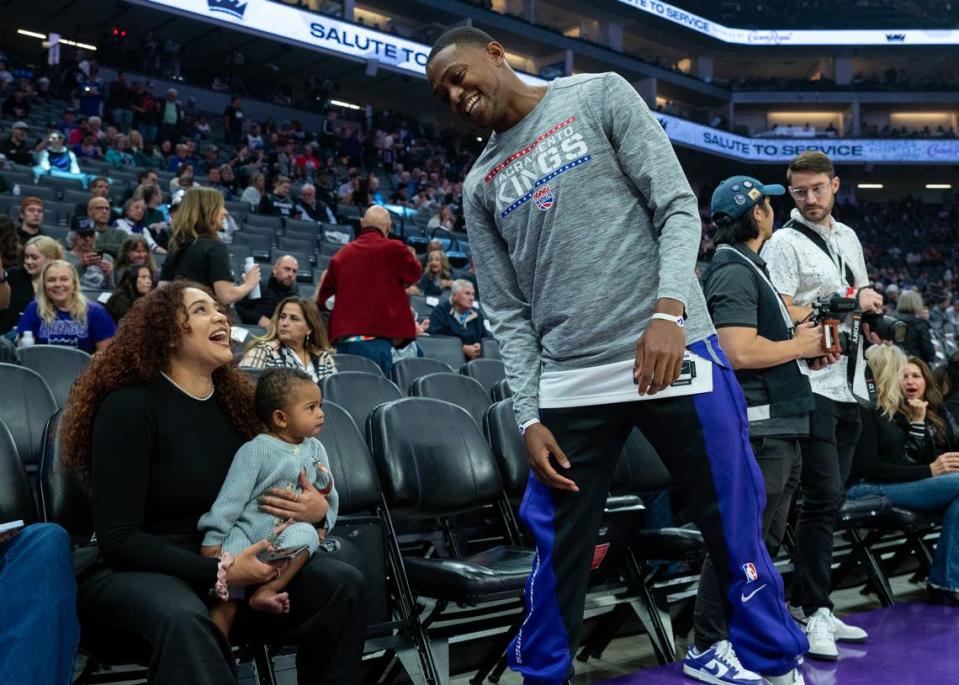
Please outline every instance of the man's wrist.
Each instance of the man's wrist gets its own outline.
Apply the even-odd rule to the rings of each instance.
[[[533,425],[541,423],[540,419],[534,418],[535,419],[530,419],[524,422],[519,425],[519,431],[521,435],[524,435],[527,430]]]
[[[660,313],[678,317],[684,316],[685,311],[685,307],[684,303],[678,300],[670,298],[658,298],[656,305],[656,313]]]

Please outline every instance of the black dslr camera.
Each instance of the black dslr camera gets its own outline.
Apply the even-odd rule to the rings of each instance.
[[[881,340],[900,343],[905,339],[907,331],[906,323],[891,317],[874,313],[864,313],[859,310],[858,299],[835,295],[818,299],[811,304],[813,311],[811,321],[822,326],[824,335],[823,340],[823,352],[848,355],[858,344],[861,324],[868,324],[872,332],[877,334]],[[852,315],[852,331],[848,333],[840,333],[839,328],[840,323]]]

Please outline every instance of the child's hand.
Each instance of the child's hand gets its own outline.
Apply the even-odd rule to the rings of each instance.
[[[318,528],[317,531],[319,539],[321,542],[326,540],[327,534],[327,529],[325,528]]]
[[[221,545],[212,545],[208,546],[201,546],[200,552],[202,556],[210,558],[219,558],[221,555]]]

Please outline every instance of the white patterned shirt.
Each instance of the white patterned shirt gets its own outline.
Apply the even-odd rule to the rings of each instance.
[[[849,267],[853,275],[855,289],[869,286],[867,271],[861,244],[854,230],[830,217],[832,228],[825,228],[804,219],[798,209],[793,208],[791,219],[812,229],[825,240],[833,255],[832,259],[808,237],[797,230],[786,228],[778,229],[762,248],[761,256],[766,261],[772,283],[781,294],[791,297],[795,305],[808,306],[820,297],[828,297],[838,292],[845,294],[848,285],[845,278],[845,266]],[[810,380],[813,393],[838,402],[856,402],[848,386],[848,359],[844,355],[838,362],[819,370],[810,370]],[[864,382],[863,370],[865,365],[860,346],[857,365],[857,380]],[[848,320],[840,324],[840,330],[849,333],[850,327]]]

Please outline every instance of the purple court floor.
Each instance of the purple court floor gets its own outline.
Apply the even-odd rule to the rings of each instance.
[[[870,632],[870,642],[860,645],[839,645],[840,655],[838,662],[805,660],[804,674],[807,685],[959,685],[959,608],[936,606],[920,602],[909,602],[890,607],[842,617]],[[682,676],[681,662],[606,681],[601,685],[676,685],[697,683]]]

